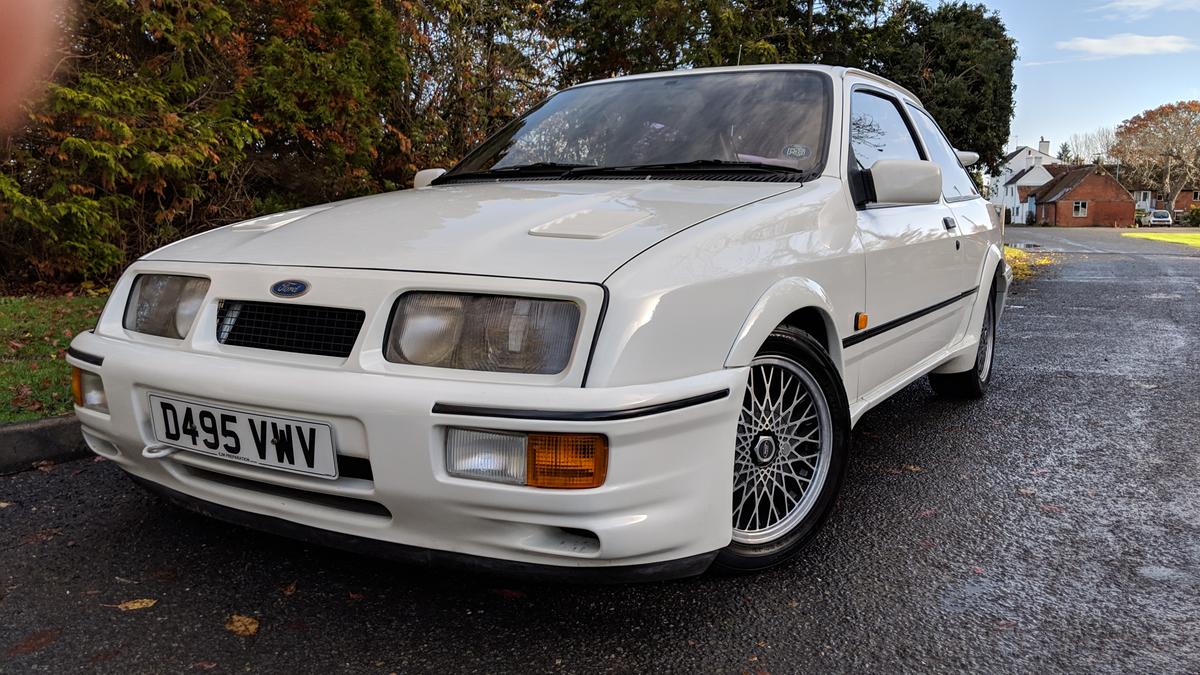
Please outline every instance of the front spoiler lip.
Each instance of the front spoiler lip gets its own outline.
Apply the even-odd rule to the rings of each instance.
[[[714,551],[667,561],[629,565],[599,566],[561,566],[513,561],[431,549],[361,537],[295,523],[284,519],[249,512],[193,497],[146,479],[126,473],[132,481],[150,492],[183,509],[225,522],[309,543],[418,566],[455,569],[471,573],[532,581],[579,584],[614,584],[662,581],[695,576],[705,572],[720,551]]]

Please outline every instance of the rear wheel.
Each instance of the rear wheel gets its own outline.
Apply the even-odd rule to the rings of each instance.
[[[747,573],[765,569],[793,558],[815,534],[833,506],[839,489],[849,447],[849,414],[845,394],[835,367],[822,346],[806,333],[783,326],[773,332],[752,364],[736,435],[732,503],[732,541],[717,557],[713,567],[724,572]]]
[[[946,374],[930,373],[929,378],[932,389],[938,394],[945,397],[970,399],[982,397],[986,392],[992,372],[995,342],[995,290],[989,294],[983,323],[981,329],[975,363],[972,369],[964,372]]]

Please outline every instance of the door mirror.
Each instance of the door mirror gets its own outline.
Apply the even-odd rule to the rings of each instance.
[[[878,160],[869,169],[870,183],[873,188],[873,198],[868,201],[883,204],[926,204],[938,202],[942,191],[942,180],[940,167],[932,161],[920,160]]]
[[[980,157],[978,153],[970,151],[960,150],[955,149],[955,153],[960,164],[965,168],[972,166],[978,162]]]
[[[414,183],[413,187],[416,189],[427,187],[437,178],[446,173],[445,169],[438,168],[421,170],[417,172],[414,178]]]

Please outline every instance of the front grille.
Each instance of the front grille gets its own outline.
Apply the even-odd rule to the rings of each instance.
[[[220,343],[227,345],[327,356],[345,357],[349,355],[365,319],[365,312],[361,310],[253,301],[221,300],[218,307],[216,336]]]

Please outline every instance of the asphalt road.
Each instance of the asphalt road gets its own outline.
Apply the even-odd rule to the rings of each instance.
[[[867,415],[857,428],[846,490],[827,528],[803,558],[791,566],[750,578],[708,577],[654,585],[597,588],[535,585],[416,570],[295,543],[180,513],[137,491],[111,464],[86,460],[0,478],[0,598],[0,671],[236,672],[590,672],[594,671],[813,672],[849,671],[1198,672],[1200,664],[1200,249],[1124,239],[1117,232],[1010,228],[1009,239],[1060,251],[1057,263],[1016,288],[999,335],[996,379],[986,400],[964,404],[941,401],[920,381]],[[244,638],[225,628],[233,613],[257,619],[257,633]],[[153,607],[125,611],[115,606],[132,599],[156,599]]]

